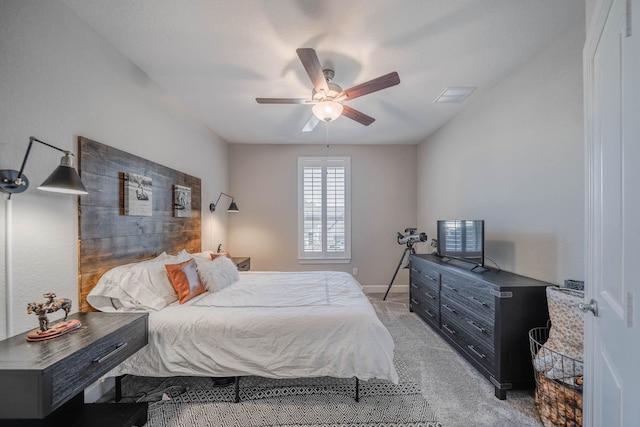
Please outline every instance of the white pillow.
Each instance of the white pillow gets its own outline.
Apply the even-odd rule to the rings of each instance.
[[[131,300],[130,296],[121,288],[121,283],[130,276],[129,266],[120,266],[106,272],[99,280],[96,285],[87,296],[87,301],[91,306],[100,311],[108,312],[112,312],[122,308],[135,308],[135,304]]]
[[[211,261],[211,255],[215,252],[211,251],[205,251],[203,252],[190,254],[195,258],[200,258],[206,260]]]
[[[168,255],[162,260],[167,264],[173,264],[183,262],[188,260],[192,257],[191,256],[186,250],[187,249],[183,249],[176,255]]]
[[[165,264],[174,264],[173,260],[170,257],[162,261],[141,263],[139,265],[132,267],[128,280],[122,283],[121,287],[140,307],[155,310],[160,310],[173,302],[177,300],[177,296],[168,276],[165,268]]]
[[[146,309],[140,303],[123,289],[123,284],[127,283],[132,280],[131,275],[132,270],[138,266],[145,265],[166,259],[169,256],[164,252],[154,258],[145,261],[127,264],[115,267],[109,270],[101,277],[96,285],[87,296],[87,302],[96,309],[102,311],[115,311],[119,309],[133,310],[138,309]]]
[[[226,256],[220,256],[212,261],[206,261],[199,258],[195,258],[198,270],[201,280],[208,291],[213,292],[221,290],[239,280],[239,274],[236,266],[231,259]]]

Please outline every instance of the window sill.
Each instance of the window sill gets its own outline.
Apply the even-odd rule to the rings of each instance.
[[[299,259],[299,264],[346,264],[351,262],[351,259],[339,258],[341,259]]]

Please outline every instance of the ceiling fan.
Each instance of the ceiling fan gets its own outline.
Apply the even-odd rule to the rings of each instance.
[[[342,115],[366,126],[370,125],[375,119],[344,104],[343,102],[374,92],[399,84],[400,80],[397,72],[392,72],[345,90],[338,85],[332,82],[334,75],[334,70],[328,69],[322,69],[315,50],[311,48],[300,48],[296,51],[313,85],[312,95],[311,99],[295,98],[255,98],[259,104],[313,104],[312,115],[302,130],[304,132],[312,131],[320,121],[333,121]]]

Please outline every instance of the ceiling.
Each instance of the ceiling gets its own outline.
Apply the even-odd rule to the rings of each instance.
[[[571,27],[584,21],[584,0],[248,0],[60,0],[65,4],[222,138],[230,143],[418,144],[459,112]],[[313,132],[300,132],[312,113],[310,105],[258,105],[255,97],[311,98],[312,84],[295,52],[298,47],[315,48],[322,67],[335,69],[334,81],[345,89],[396,70],[401,80],[399,85],[349,101],[347,105],[377,119],[368,127],[343,116],[328,124],[320,123]],[[433,102],[447,86],[477,87],[476,91],[460,104]]]

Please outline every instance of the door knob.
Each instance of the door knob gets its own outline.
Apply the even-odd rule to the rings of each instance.
[[[593,299],[591,299],[589,303],[590,304],[583,303],[579,303],[578,306],[580,310],[586,313],[587,312],[592,312],[594,316],[598,317],[598,306],[597,302]]]

